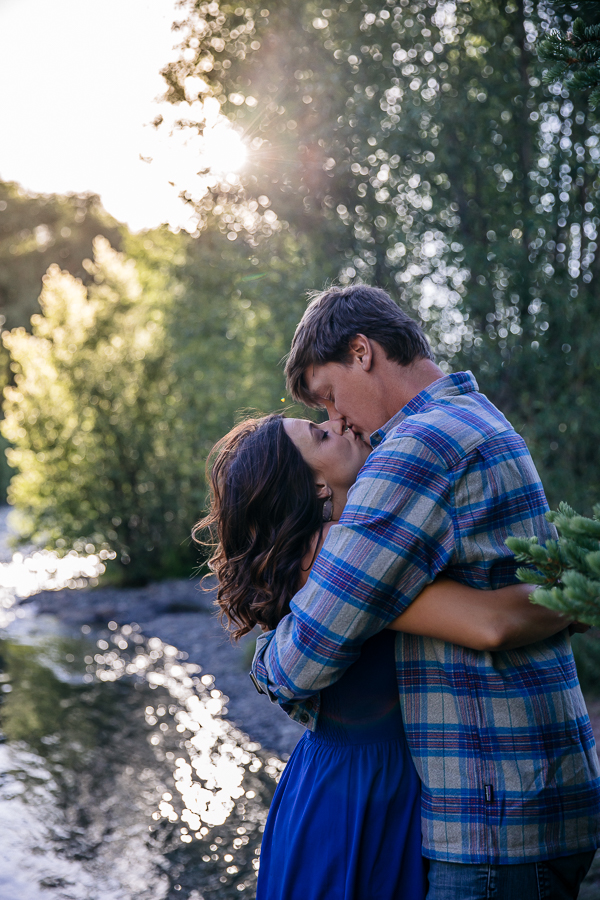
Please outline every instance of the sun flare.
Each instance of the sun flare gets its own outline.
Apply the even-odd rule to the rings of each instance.
[[[221,121],[205,131],[203,136],[202,151],[202,159],[208,169],[215,175],[225,175],[239,171],[243,166],[247,158],[247,149],[241,136],[227,123]]]

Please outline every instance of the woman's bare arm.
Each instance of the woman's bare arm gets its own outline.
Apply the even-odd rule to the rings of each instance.
[[[572,621],[543,607],[530,603],[529,598],[534,586],[519,584],[491,591],[475,589],[444,577],[439,577],[422,591],[405,612],[394,620],[388,627],[393,630],[440,639],[476,650],[493,651],[511,649],[546,639],[570,626]]]

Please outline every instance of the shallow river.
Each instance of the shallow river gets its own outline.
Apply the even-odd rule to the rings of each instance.
[[[70,635],[52,619],[29,617],[13,610],[14,599],[44,587],[80,586],[100,574],[104,563],[96,557],[56,559],[52,554],[18,555],[0,565],[0,847],[0,900],[146,900],[254,897],[260,843],[267,811],[283,762],[270,756],[222,717],[226,701],[210,673],[187,661],[187,655],[156,638],[147,638],[136,626],[107,623],[107,628]]]

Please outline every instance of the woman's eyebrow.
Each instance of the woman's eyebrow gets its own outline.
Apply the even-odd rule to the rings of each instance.
[[[310,422],[309,427],[311,437],[315,442],[319,442],[319,437],[320,431],[314,423]]]

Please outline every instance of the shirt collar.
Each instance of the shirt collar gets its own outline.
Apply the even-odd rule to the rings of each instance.
[[[448,399],[463,394],[478,391],[478,385],[472,373],[468,371],[449,374],[435,381],[414,397],[381,428],[372,433],[370,437],[371,446],[375,448],[381,444],[395,428],[399,426],[404,419],[422,410],[427,404],[444,399]]]

